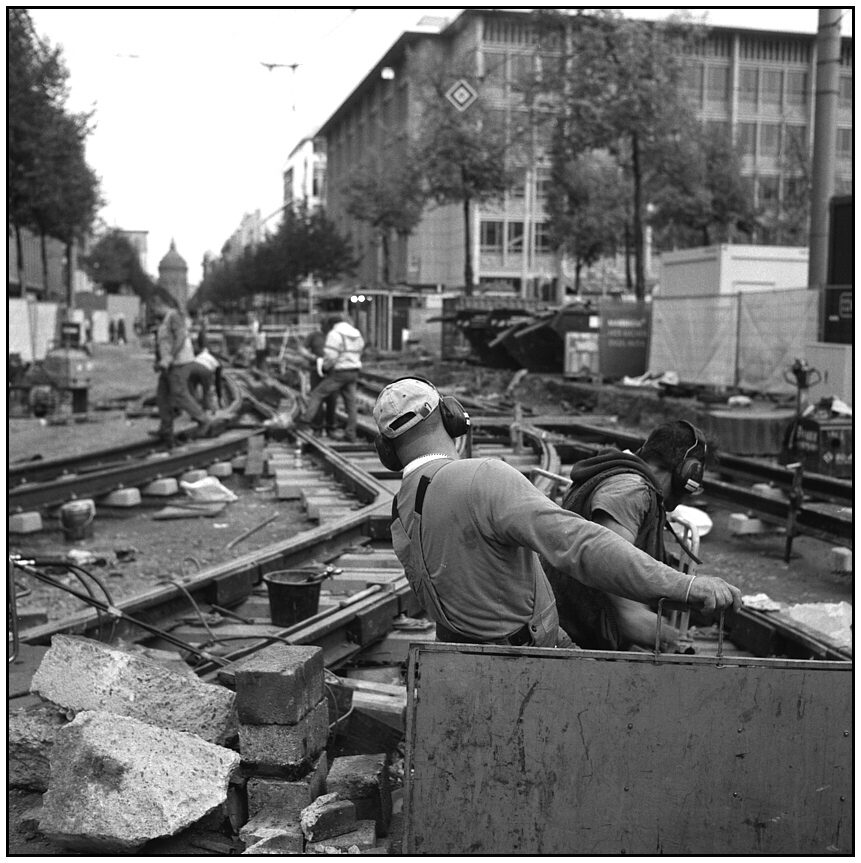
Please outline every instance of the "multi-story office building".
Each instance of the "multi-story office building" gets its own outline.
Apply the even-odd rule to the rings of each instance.
[[[326,212],[350,235],[362,261],[356,284],[378,286],[382,271],[380,245],[370,227],[349,217],[342,188],[370,150],[379,147],[383,134],[392,139],[400,132],[416,134],[421,108],[416,70],[421,57],[473,58],[480,97],[490,109],[510,114],[523,109],[522,96],[515,83],[540,62],[528,13],[508,10],[468,9],[436,32],[405,32],[325,123],[317,134],[327,142]],[[686,87],[702,121],[730,130],[745,150],[743,173],[749,178],[758,205],[778,204],[798,180],[799,165],[791,160],[797,149],[808,159],[812,148],[816,82],[816,35],[713,27],[687,64]],[[471,207],[472,264],[477,285],[506,285],[525,297],[561,299],[561,286],[572,281],[570,270],[551,252],[545,203],[550,173],[549,136],[537,131],[519,182],[498,203]],[[458,205],[428,207],[418,227],[410,235],[391,238],[390,282],[415,286],[441,285],[450,290],[463,285],[464,260],[463,215]],[[852,38],[842,38],[835,193],[844,192],[852,183]]]

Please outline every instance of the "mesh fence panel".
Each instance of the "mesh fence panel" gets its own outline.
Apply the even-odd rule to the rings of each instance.
[[[740,302],[739,341],[739,386],[764,391],[793,391],[795,387],[784,380],[784,373],[794,360],[804,356],[806,345],[816,341],[819,293],[815,291],[802,289],[798,290],[742,294]]]
[[[784,380],[784,371],[791,366],[795,358],[804,356],[807,345],[817,340],[819,292],[803,289],[678,298],[653,298],[652,327],[648,370],[655,372],[676,371],[681,382],[693,384],[742,387],[767,392],[792,392],[795,387]]]
[[[735,296],[712,296],[680,298],[654,298],[653,303],[649,364],[649,370],[657,372],[675,371],[682,382],[709,385],[730,385],[734,384],[737,322],[737,301]]]

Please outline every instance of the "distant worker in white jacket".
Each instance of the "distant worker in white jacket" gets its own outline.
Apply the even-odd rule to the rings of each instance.
[[[341,393],[347,414],[345,440],[356,441],[357,413],[357,385],[362,353],[365,343],[360,331],[354,326],[346,315],[337,315],[329,319],[324,346],[322,365],[323,379],[310,391],[308,404],[297,423],[297,427],[309,428],[323,401],[330,396]]]

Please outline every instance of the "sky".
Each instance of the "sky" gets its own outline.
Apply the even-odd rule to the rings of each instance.
[[[37,33],[52,45],[61,45],[70,77],[70,111],[94,110],[95,130],[87,142],[87,160],[99,176],[107,203],[100,214],[109,226],[149,232],[146,268],[153,276],[172,239],[189,266],[189,284],[198,284],[205,252],[218,252],[246,214],[260,210],[262,218],[276,215],[282,203],[282,174],[291,149],[329,117],[405,30],[413,28],[424,15],[453,19],[462,9],[405,7],[233,8],[36,8],[30,9]],[[817,33],[817,8],[732,8],[689,9],[708,24]],[[678,9],[641,7],[622,10],[633,17],[660,18]],[[843,35],[853,35],[852,9],[842,18]],[[262,64],[284,64],[270,70]]]

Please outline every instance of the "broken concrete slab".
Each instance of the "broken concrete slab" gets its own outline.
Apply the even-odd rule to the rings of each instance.
[[[48,787],[50,772],[49,758],[57,732],[69,721],[53,706],[45,705],[35,709],[9,711],[7,719],[7,785],[11,788],[20,788],[45,792]]]
[[[193,733],[210,742],[223,744],[236,735],[235,694],[223,686],[201,682],[199,678],[176,674],[148,658],[132,654],[80,636],[54,635],[52,642],[33,678],[30,689],[55,704],[71,711],[98,710],[135,718],[164,728]]]
[[[126,716],[96,711],[84,711],[58,731],[50,759],[51,775],[48,791],[44,794],[40,830],[50,839],[70,849],[98,853],[134,852],[156,837],[175,835],[225,803],[230,776],[240,763],[238,754],[188,733],[160,728]]]

